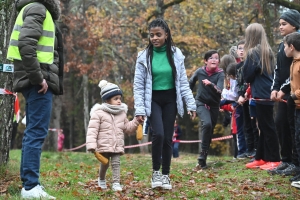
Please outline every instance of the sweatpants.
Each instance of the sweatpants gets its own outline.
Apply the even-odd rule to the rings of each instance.
[[[114,183],[120,183],[120,153],[101,153],[104,157],[108,158],[108,162],[109,161],[107,165],[100,164],[100,169],[99,174],[100,180],[105,180],[107,170],[109,166],[110,161],[111,161],[112,173],[113,184]]]
[[[168,90],[152,90],[151,114],[149,118],[152,129],[152,159],[153,171],[159,171],[162,166],[162,175],[168,175],[170,171],[171,160],[172,154],[172,139],[174,131],[174,124],[177,112],[176,93],[175,88]]]
[[[281,161],[291,163],[292,161],[292,139],[289,122],[289,116],[288,107],[287,103],[283,102],[278,102],[278,105],[275,120],[276,127],[276,131],[278,136],[280,147]],[[292,112],[292,117],[294,117],[293,114]]]
[[[257,150],[256,153],[255,160],[259,160],[261,159],[268,162],[279,162],[280,160],[279,148],[279,144],[277,135],[275,131],[275,125],[273,117],[273,105],[268,105],[260,104],[256,103],[256,109],[258,125],[260,132],[260,133]]]
[[[216,125],[218,117],[219,111],[219,107],[210,107],[197,103],[197,109],[196,111],[201,121],[201,127],[202,139],[201,150],[207,152],[209,149],[213,133],[214,128]]]

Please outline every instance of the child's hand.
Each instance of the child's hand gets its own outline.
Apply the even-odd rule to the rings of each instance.
[[[96,152],[95,151],[95,149],[89,149],[88,151],[92,153]]]
[[[201,81],[203,82],[202,83],[206,86],[211,84],[211,82],[209,80],[205,79]]]
[[[196,112],[194,111],[188,111],[188,113],[190,116],[192,120],[194,120],[196,116]]]
[[[285,94],[285,93],[280,90],[277,94],[277,101],[281,101]]]
[[[238,100],[238,103],[241,105],[245,103],[246,99],[244,97],[240,96]]]
[[[144,116],[136,116],[137,121],[141,124],[144,122],[145,118]]]
[[[224,112],[224,109],[219,109],[220,112]]]

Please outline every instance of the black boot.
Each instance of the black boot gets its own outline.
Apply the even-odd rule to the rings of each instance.
[[[202,169],[206,169],[207,167],[206,162],[208,151],[203,151],[199,154],[201,155],[198,157],[198,163]]]

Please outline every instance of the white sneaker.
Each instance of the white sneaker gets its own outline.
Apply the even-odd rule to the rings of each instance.
[[[106,180],[100,180],[100,178],[98,178],[98,186],[102,189],[107,189]]]
[[[122,191],[122,185],[121,187],[120,183],[113,183],[112,188],[113,191]]]
[[[161,187],[162,187],[161,175],[160,171],[153,171],[152,178],[152,188]]]
[[[172,185],[171,185],[169,176],[167,175],[162,175],[162,179],[161,177],[162,181],[162,188],[164,189],[171,190],[172,189]]]
[[[35,198],[40,199],[56,199],[55,197],[51,196],[44,191],[44,187],[39,185],[36,186],[30,190],[26,191],[25,188],[22,188],[21,193],[21,198],[26,199],[31,199]]]

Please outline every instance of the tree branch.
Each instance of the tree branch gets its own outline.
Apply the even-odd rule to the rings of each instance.
[[[170,2],[166,4],[164,4],[161,8],[162,12],[163,11],[174,5],[180,4],[182,2],[186,0],[175,0]],[[147,22],[153,17],[157,15],[158,14],[160,13],[156,10],[151,14],[151,15],[147,17]]]
[[[267,0],[268,3],[273,3],[278,5],[283,6],[290,9],[294,9],[300,12],[300,5],[295,3],[293,3],[287,0]]]

